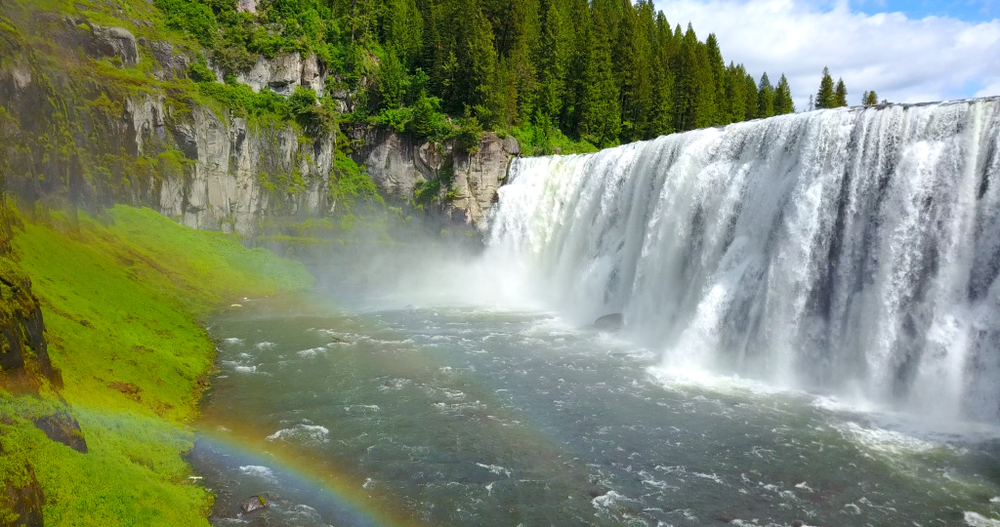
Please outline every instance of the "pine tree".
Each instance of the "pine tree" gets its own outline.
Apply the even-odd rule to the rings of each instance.
[[[758,89],[758,97],[757,118],[767,118],[775,115],[775,91],[770,82],[766,71],[762,76]]]
[[[457,40],[456,52],[458,72],[455,83],[459,86],[458,101],[466,106],[478,109],[480,113],[488,109],[496,79],[496,55],[493,45],[493,38],[491,26],[475,0],[464,3],[457,25]],[[480,115],[480,120],[487,124],[492,116]]]
[[[583,78],[584,90],[581,106],[581,121],[580,126],[581,134],[599,146],[608,146],[615,142],[621,129],[621,112],[619,100],[619,90],[614,78],[614,67],[612,63],[611,46],[606,17],[594,9],[592,23],[588,37],[590,55]]]
[[[415,66],[421,54],[423,45],[423,19],[414,0],[389,0],[387,5],[385,27],[385,42],[387,48],[394,48],[399,59],[407,68]]]
[[[745,106],[746,110],[746,120],[752,120],[758,118],[758,88],[751,74],[747,74],[745,78],[746,94],[746,102]]]
[[[824,68],[819,90],[815,99],[815,105],[816,109],[836,108],[836,95],[834,91],[834,84],[828,68]]]
[[[573,33],[571,65],[567,72],[567,85],[566,94],[564,99],[562,116],[563,130],[572,135],[579,137],[583,135],[582,129],[583,103],[588,86],[585,73],[589,70],[591,55],[592,22],[588,0],[570,0],[570,18],[573,24]]]
[[[541,113],[553,122],[557,122],[561,112],[566,89],[566,80],[571,54],[571,35],[568,30],[569,22],[559,0],[543,0],[543,13],[541,43],[538,56],[539,82],[538,108]]]
[[[673,65],[675,49],[675,43],[669,23],[663,13],[659,12],[656,19],[656,31],[654,51],[655,66],[653,70],[654,80],[654,100],[655,106],[652,127],[652,135],[662,135],[674,132],[673,119],[674,77]]]
[[[731,117],[731,122],[737,122],[744,121],[747,117],[747,85],[745,81],[746,75],[745,69],[742,64],[736,66],[731,62],[726,71],[725,86],[725,110],[727,115]]]
[[[395,47],[390,47],[385,58],[380,64],[377,76],[377,87],[380,101],[379,107],[391,109],[401,107],[406,86],[406,73],[403,65],[397,57]]]
[[[774,94],[774,109],[775,115],[782,115],[792,113],[795,111],[794,104],[791,93],[789,84],[784,74],[783,73]]]
[[[654,16],[655,10],[650,0],[641,0],[633,9],[628,0],[624,0],[619,45],[625,45],[624,39],[631,40],[631,52],[627,54],[626,63],[622,79],[623,140],[637,140],[655,137],[654,114],[656,106],[654,85],[654,57],[653,47],[656,30]]]
[[[865,106],[875,106],[879,104],[877,95],[875,91],[866,91],[863,96],[862,103]]]
[[[708,61],[707,49],[698,40],[690,23],[681,43],[677,64],[677,70],[675,100],[675,130],[684,131],[711,126],[715,119],[714,92],[714,83]]]
[[[842,78],[839,79],[835,89],[835,107],[844,107],[848,106],[847,97],[847,91],[846,86]]]
[[[720,51],[717,40],[714,34],[710,34],[706,41],[706,49],[708,68],[712,77],[712,100],[715,110],[712,120],[712,125],[725,125],[735,121],[725,103],[726,97],[726,92],[725,88],[726,82],[725,64]]]

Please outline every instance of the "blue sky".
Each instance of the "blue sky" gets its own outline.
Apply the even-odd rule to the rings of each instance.
[[[774,83],[784,73],[789,79],[797,109],[806,109],[810,94],[816,93],[823,67],[829,67],[835,79],[843,78],[848,88],[850,104],[859,104],[864,91],[875,90],[880,98],[896,102],[921,102],[982,96],[1000,95],[1000,0],[903,1],[899,0],[654,0],[670,21],[685,26],[690,21],[701,39],[715,32],[726,60],[744,64],[757,79],[766,71]]]
[[[885,12],[900,12],[905,14],[910,18],[920,19],[929,16],[950,17],[965,21],[987,21],[1000,18],[1000,1],[994,0],[946,0],[942,1],[920,0],[855,0],[850,3],[855,10],[868,13]]]

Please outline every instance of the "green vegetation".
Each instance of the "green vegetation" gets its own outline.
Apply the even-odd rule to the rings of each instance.
[[[14,235],[12,258],[4,258],[5,265],[17,266],[30,277],[44,313],[51,360],[61,372],[65,387],[57,392],[48,387],[39,398],[0,394],[0,450],[0,479],[22,480],[25,460],[31,463],[45,492],[45,522],[60,525],[203,525],[212,500],[205,490],[189,480],[190,470],[180,456],[192,447],[192,433],[184,426],[196,417],[198,398],[212,367],[214,346],[197,322],[199,314],[246,296],[258,296],[308,288],[312,279],[300,264],[285,261],[262,249],[249,250],[220,233],[193,231],[149,210],[117,206],[96,219],[82,215],[75,221],[61,213],[38,214]],[[63,397],[79,422],[90,452],[83,454],[48,439],[29,420],[61,408],[58,398]]]
[[[847,99],[847,91],[846,86],[843,80],[839,79],[835,86],[831,75],[828,68],[824,68],[819,90],[815,99],[815,109],[822,109],[842,107],[848,106]]]
[[[663,134],[793,112],[787,81],[776,89],[759,89],[742,65],[726,65],[714,34],[701,43],[692,28],[671,27],[663,13],[656,11],[651,0],[485,0],[276,0],[258,3],[256,13],[240,12],[236,0],[154,0],[169,27],[189,34],[203,45],[215,63],[230,74],[252,67],[258,55],[270,57],[282,52],[316,53],[359,102],[354,112],[342,119],[385,125],[437,141],[459,136],[472,127],[514,133],[529,152],[579,152]],[[204,80],[203,72],[192,70],[192,79]]]
[[[862,101],[862,105],[867,106],[875,106],[879,104],[878,97],[875,91],[867,91],[863,93]]]

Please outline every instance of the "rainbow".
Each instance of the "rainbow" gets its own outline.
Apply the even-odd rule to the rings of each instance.
[[[266,434],[244,423],[212,422],[202,418],[196,428],[196,448],[243,465],[263,465],[274,469],[280,479],[313,496],[316,502],[309,505],[321,505],[323,512],[336,516],[338,523],[355,527],[422,527],[426,524],[414,518],[415,511],[405,509],[397,498],[387,493],[363,487],[364,479],[334,464],[333,460],[317,457],[314,453],[295,445],[279,441],[266,441]]]

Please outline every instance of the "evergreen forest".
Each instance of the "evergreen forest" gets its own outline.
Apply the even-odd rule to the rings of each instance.
[[[759,78],[739,64],[727,64],[714,34],[701,41],[692,26],[673,25],[649,0],[506,0],[212,0],[155,0],[171,28],[189,33],[206,49],[206,60],[228,75],[251,68],[259,55],[270,57],[287,52],[316,53],[341,85],[357,102],[349,114],[337,117],[340,121],[373,122],[434,140],[465,135],[471,137],[485,129],[514,134],[530,154],[590,150],[682,131],[795,112],[790,86],[783,74],[776,82],[763,72]],[[194,80],[208,80],[203,63],[192,68]],[[225,75],[231,85],[235,76]]]

